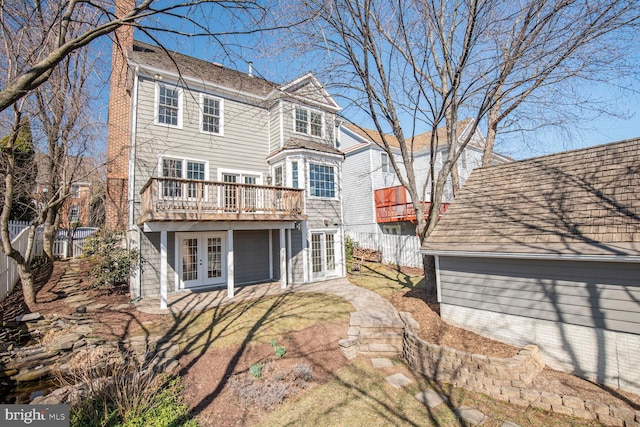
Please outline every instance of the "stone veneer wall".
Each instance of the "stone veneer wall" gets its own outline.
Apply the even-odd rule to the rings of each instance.
[[[537,345],[527,345],[513,358],[499,358],[473,354],[426,342],[417,336],[415,332],[419,326],[410,313],[401,311],[400,315],[405,324],[405,330],[403,348],[403,358],[411,368],[437,381],[450,383],[455,386],[483,393],[493,398],[521,406],[530,406],[562,414],[588,419],[596,419],[606,425],[632,427],[640,427],[640,411],[605,404],[599,401],[585,400],[576,397],[538,391],[527,387],[536,375],[541,372],[545,365]]]

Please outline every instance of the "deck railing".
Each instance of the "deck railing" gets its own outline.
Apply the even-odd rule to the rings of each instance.
[[[255,218],[277,215],[297,217],[304,214],[303,190],[268,186],[173,178],[152,177],[141,190],[141,217],[153,218],[156,214],[185,213],[218,214],[248,214]]]

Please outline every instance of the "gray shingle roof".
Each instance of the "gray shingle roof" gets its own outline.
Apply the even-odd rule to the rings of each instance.
[[[229,88],[263,97],[268,95],[273,90],[279,86],[267,80],[223,67],[219,65],[175,52],[165,50],[160,47],[134,40],[133,50],[128,53],[129,60],[137,64],[165,70],[186,76],[216,83]]]
[[[574,255],[640,256],[640,138],[585,149],[577,150],[474,170],[460,193],[423,246],[423,250],[442,253],[452,251]]]

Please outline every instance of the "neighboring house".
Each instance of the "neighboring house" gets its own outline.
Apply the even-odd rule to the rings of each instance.
[[[184,290],[225,287],[232,298],[235,286],[279,280],[283,288],[288,283],[303,283],[345,275],[340,184],[343,155],[336,147],[336,113],[340,108],[313,75],[308,73],[286,84],[276,84],[248,73],[241,72],[133,40],[130,34],[121,34],[121,45],[130,43],[125,62],[115,49],[110,106],[107,193],[107,227],[129,229],[129,240],[141,249],[141,264],[131,291],[133,296],[161,296],[161,305],[165,307],[167,294]]]
[[[93,226],[91,219],[91,200],[95,183],[98,179],[98,171],[92,159],[69,156],[63,163],[68,168],[64,174],[69,177],[70,183],[68,196],[65,200],[60,211],[60,228],[67,229],[80,226],[80,227]],[[44,172],[46,169],[43,162],[47,161],[45,154],[37,153],[36,160],[38,174],[36,178],[36,184],[34,198],[36,203],[43,204],[43,199],[47,198],[46,193],[53,190],[49,188],[50,181]]]
[[[410,197],[396,175],[388,154],[384,149],[381,137],[377,131],[343,123],[340,127],[339,147],[345,154],[343,178],[344,206],[344,223],[346,231],[414,236],[416,220],[415,211]],[[431,131],[416,136],[407,142],[413,146],[414,168],[418,188],[422,189],[429,176],[431,159]],[[471,171],[482,165],[483,137],[477,129],[458,160],[460,183],[464,183]],[[439,143],[436,154],[436,175],[439,171],[447,151],[446,129],[442,127],[437,129]],[[403,168],[403,162],[397,139],[392,135],[385,135],[397,164]],[[459,121],[457,130],[460,142],[466,138],[471,129],[472,119]],[[443,212],[453,198],[450,181],[448,181],[443,198]],[[428,185],[423,202],[427,212],[430,198],[430,185]],[[499,155],[494,155],[494,162],[505,162],[511,160]]]
[[[640,250],[640,138],[611,144],[557,154],[475,170],[420,252],[436,256],[438,296],[442,318],[446,321],[495,339],[519,346],[531,343],[539,345],[547,365],[614,387],[640,393]]]

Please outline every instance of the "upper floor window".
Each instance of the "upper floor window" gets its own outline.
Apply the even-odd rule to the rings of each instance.
[[[284,166],[280,165],[274,168],[274,186],[278,187],[282,187],[284,182],[283,171],[283,167]]]
[[[212,97],[203,95],[201,97],[201,131],[206,133],[221,134],[223,133],[222,99]]]
[[[69,220],[71,223],[78,222],[79,220],[79,207],[76,205],[72,205],[70,209],[69,216]]]
[[[157,84],[157,123],[177,127],[181,127],[182,115],[182,91],[178,88],[169,86],[162,84]]]
[[[391,172],[390,164],[389,160],[389,156],[386,152],[382,152],[381,155],[381,166],[382,172],[386,172],[387,173]]]
[[[309,166],[309,183],[310,195],[316,197],[335,198],[335,180],[334,167],[331,166],[321,165],[311,163]]]
[[[305,108],[297,107],[295,110],[295,132],[318,137],[323,137],[324,121],[324,117],[323,113]]]
[[[74,184],[72,185],[71,186],[70,193],[72,198],[79,198],[80,196],[80,190],[79,185],[75,184]]]

